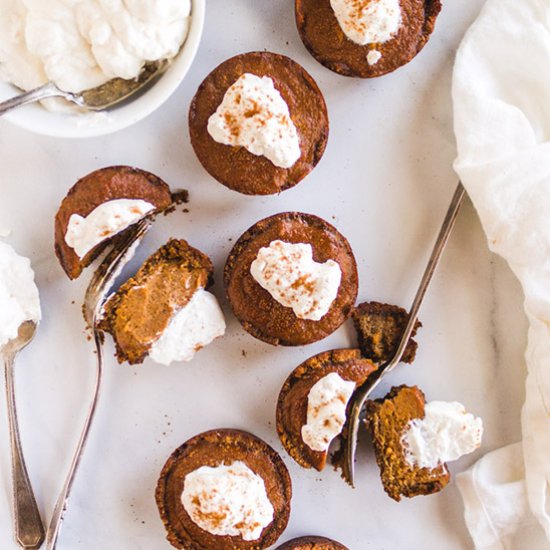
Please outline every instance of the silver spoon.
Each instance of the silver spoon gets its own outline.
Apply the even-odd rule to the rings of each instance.
[[[13,497],[15,528],[15,534],[17,542],[21,547],[28,549],[38,548],[44,540],[44,528],[30,482],[26,468],[20,441],[15,400],[14,375],[14,366],[17,353],[30,343],[34,336],[38,324],[33,321],[25,321],[20,325],[17,337],[7,342],[1,350],[4,358],[6,394],[7,399],[12,460]]]
[[[108,109],[128,99],[136,94],[160,75],[166,71],[171,61],[165,59],[157,61],[146,63],[137,78],[128,80],[120,78],[111,79],[102,85],[79,93],[66,92],[57,87],[53,82],[49,82],[38,88],[26,92],[0,103],[0,116],[20,106],[53,97],[60,97],[89,111],[100,111]]]
[[[97,363],[95,388],[87,417],[65,482],[56,503],[47,533],[46,546],[47,550],[54,550],[67,506],[72,486],[90,430],[97,406],[101,386],[103,365],[102,352],[102,338],[100,333],[96,328],[96,323],[106,296],[114,280],[120,273],[131,257],[135,248],[145,235],[152,223],[151,218],[143,218],[120,234],[114,239],[112,248],[94,273],[88,286],[83,307],[83,311],[86,323],[93,332]]]
[[[409,313],[408,323],[403,333],[398,347],[393,357],[387,362],[379,366],[367,379],[364,383],[355,390],[350,400],[348,407],[349,412],[342,435],[341,446],[343,454],[337,465],[341,465],[342,476],[350,485],[354,487],[354,478],[355,458],[360,414],[368,397],[377,386],[383,377],[389,373],[400,361],[415,325],[420,307],[433,275],[449,237],[465,195],[465,189],[460,181],[457,186],[422,278]]]

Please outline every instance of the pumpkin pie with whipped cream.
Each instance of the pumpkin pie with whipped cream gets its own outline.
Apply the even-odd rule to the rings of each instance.
[[[55,252],[62,267],[70,279],[75,279],[105,248],[112,238],[145,216],[167,208],[172,204],[172,197],[168,185],[158,177],[146,171],[127,166],[112,166],[97,170],[80,179],[70,190],[62,202],[55,218]]]
[[[480,446],[483,430],[482,420],[465,411],[464,406],[456,402],[432,401],[427,403],[423,392],[417,387],[403,386],[392,388],[385,398],[367,402],[366,424],[371,434],[375,453],[384,489],[391,498],[398,501],[404,496],[410,498],[420,495],[427,495],[439,492],[447,485],[450,479],[450,473],[446,463],[474,451]]]
[[[266,443],[249,433],[232,429],[219,429],[202,433],[192,438],[175,450],[162,469],[156,490],[156,500],[160,515],[167,532],[167,539],[175,548],[199,550],[259,550],[272,546],[282,534],[289,520],[292,491],[290,476],[286,467],[278,454]]]
[[[288,541],[276,549],[279,550],[349,550],[345,546],[340,543],[328,538],[316,536],[304,536]]]
[[[98,326],[102,330],[111,334],[115,342],[118,361],[133,364],[141,363],[148,356],[155,362],[167,365],[175,361],[190,361],[196,352],[225,333],[225,319],[216,298],[207,290],[213,281],[213,266],[208,256],[181,240],[172,239],[147,259],[135,275],[124,283],[104,304],[102,317]]]
[[[285,382],[278,397],[276,420],[278,435],[283,445],[292,458],[304,468],[314,468],[320,471],[325,468],[329,447],[333,440],[341,434],[347,417],[347,408],[349,400],[355,388],[361,385],[376,368],[372,362],[362,357],[359,349],[339,349],[320,353],[310,358],[294,369]]]
[[[422,49],[428,41],[434,29],[436,20],[441,8],[441,0],[295,0],[295,13],[298,30],[304,44],[311,54],[326,67],[335,72],[347,76],[368,78],[380,76],[391,72],[412,60]]]
[[[313,169],[323,155],[327,143],[329,127],[327,111],[324,99],[313,78],[297,63],[285,56],[269,52],[251,52],[228,59],[212,71],[201,84],[190,105],[189,128],[192,145],[202,166],[217,180],[229,188],[245,194],[260,195],[279,193],[297,184]]]
[[[225,266],[224,281],[227,295],[234,313],[245,329],[254,336],[270,344],[291,346],[308,344],[324,338],[336,330],[351,314],[357,294],[358,278],[355,259],[348,241],[331,225],[317,216],[296,212],[284,212],[259,221],[241,236],[230,253]]]

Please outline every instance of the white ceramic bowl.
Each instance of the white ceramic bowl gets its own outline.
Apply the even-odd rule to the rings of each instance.
[[[74,138],[90,137],[108,134],[127,127],[143,119],[165,102],[176,89],[187,73],[195,57],[201,39],[204,23],[206,0],[191,0],[191,19],[189,32],[183,47],[166,72],[159,80],[136,99],[110,111],[105,114],[77,115],[50,112],[38,104],[30,104],[13,110],[1,117],[16,125],[36,133],[55,137]],[[22,92],[16,88],[6,83],[0,82],[0,102]]]

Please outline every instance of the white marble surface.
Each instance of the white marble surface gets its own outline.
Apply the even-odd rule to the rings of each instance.
[[[357,489],[349,489],[330,468],[321,474],[299,469],[281,448],[274,427],[275,402],[282,382],[298,363],[317,352],[355,343],[350,323],[322,342],[301,349],[273,348],[247,336],[230,312],[220,284],[223,264],[234,240],[257,219],[286,209],[316,213],[335,224],[351,242],[360,270],[360,298],[381,300],[408,306],[457,180],[451,168],[455,156],[450,91],[453,56],[461,37],[484,1],[446,2],[431,41],[415,61],[393,74],[370,82],[338,77],[315,62],[304,49],[294,26],[292,0],[209,0],[204,38],[195,64],[181,87],[162,109],[132,128],[104,138],[72,141],[38,137],[0,121],[0,227],[13,230],[7,240],[32,259],[43,299],[44,319],[34,343],[20,357],[17,372],[18,401],[24,449],[42,515],[49,519],[79,434],[93,383],[93,355],[84,335],[80,307],[89,272],[78,282],[68,282],[53,254],[53,218],[59,202],[76,179],[94,169],[111,164],[132,164],[157,173],[174,187],[187,187],[191,193],[190,211],[159,220],[132,263],[131,269],[170,236],[184,237],[211,256],[216,266],[216,292],[229,319],[227,336],[199,353],[192,363],[163,367],[148,362],[136,368],[116,365],[109,341],[105,384],[99,410],[57,549],[169,549],[153,498],[158,472],[174,448],[200,431],[217,427],[237,427],[252,431],[280,450],[294,481],[293,514],[281,541],[306,533],[336,537],[353,550],[439,548],[450,550],[472,547],[462,516],[462,502],[454,483],[437,495],[394,503],[383,492],[370,446],[361,441]],[[484,452],[519,439],[523,388],[526,321],[523,315],[521,289],[502,261],[489,253],[477,216],[468,201],[463,211],[421,313],[420,347],[415,365],[396,369],[379,393],[397,383],[419,384],[429,399],[458,400],[484,419],[486,428],[482,450],[451,465],[453,473],[463,470]],[[258,198],[241,196],[216,183],[203,170],[194,155],[187,134],[187,108],[197,86],[213,67],[233,54],[262,48],[290,55],[311,72],[326,96],[332,129],[326,154],[316,169],[301,185],[276,197]],[[0,395],[0,548],[7,550],[18,548],[12,540],[10,459],[4,393]]]

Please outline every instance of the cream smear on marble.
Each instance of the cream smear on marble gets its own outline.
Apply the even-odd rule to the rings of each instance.
[[[81,259],[103,241],[112,237],[138,221],[155,209],[155,205],[140,199],[115,199],[99,205],[85,217],[75,213],[70,216],[65,236],[65,241],[75,252]]]
[[[187,37],[190,20],[191,4],[188,0],[0,0],[0,79],[11,83],[24,90],[35,88],[51,80],[65,91],[78,92],[99,86],[114,78],[132,79],[137,77],[145,63],[174,57]]]
[[[302,426],[301,432],[304,443],[313,450],[323,452],[327,451],[332,440],[341,433],[346,419],[346,407],[356,385],[354,381],[346,381],[337,373],[329,373],[313,385],[308,395],[307,418],[306,424]]]
[[[208,132],[215,141],[227,145],[245,147],[251,154],[267,157],[276,167],[291,168],[301,156],[299,135],[291,117],[288,106],[279,91],[275,88],[273,80],[267,76],[260,77],[249,73],[245,73],[229,87],[215,113],[210,116],[207,127]]]
[[[402,437],[401,441],[405,449],[406,459],[409,464],[421,468],[428,468],[433,469],[446,462],[455,460],[474,451],[480,446],[483,432],[483,424],[481,419],[467,412],[462,404],[455,402],[432,401],[425,405],[425,416],[421,419],[415,419],[411,421]]]
[[[41,318],[41,312],[38,289],[34,281],[34,274],[29,259],[18,255],[12,247],[5,243],[0,243],[0,348],[18,335],[18,328],[25,321],[33,321],[38,322]]]
[[[203,466],[191,472],[185,476],[183,492],[181,498],[183,506],[195,524],[211,534],[221,536],[239,536],[246,541],[255,541],[260,537],[263,529],[273,521],[274,509],[268,497],[262,477],[256,474],[242,461],[236,461],[228,465],[222,464],[215,467]]]
[[[399,0],[330,0],[331,7],[342,30],[348,39],[360,45],[383,43],[389,41],[397,34],[402,23],[402,14]]]
[[[314,261],[312,248],[309,243],[290,243],[279,240],[271,241],[270,246],[260,248],[256,258],[250,266],[250,272],[253,277],[263,288],[267,290],[276,301],[286,307],[291,307],[297,318],[319,321],[329,310],[338,293],[341,280],[341,270],[339,264],[331,259],[321,263]]]
[[[215,296],[203,288],[199,288],[195,291],[190,300],[184,307],[176,311],[168,325],[159,338],[151,347],[149,355],[153,361],[161,364],[168,365],[175,361],[191,361],[197,351],[209,344],[215,339],[225,334],[226,325],[223,313]]]

